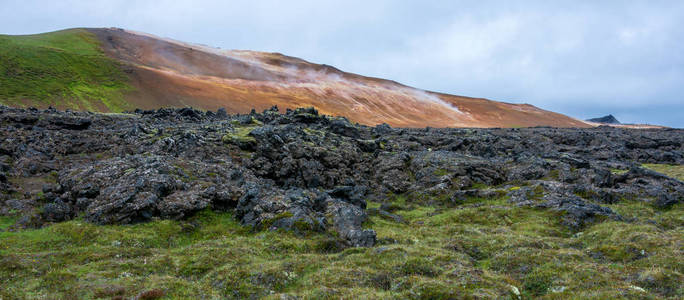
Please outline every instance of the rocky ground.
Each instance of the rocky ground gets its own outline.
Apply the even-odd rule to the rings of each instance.
[[[6,233],[39,230],[61,222],[85,222],[94,226],[154,223],[163,220],[192,220],[203,214],[225,212],[251,232],[279,232],[297,237],[326,236],[324,247],[340,250],[357,247],[385,248],[402,242],[376,232],[379,220],[405,225],[437,222],[434,216],[453,214],[457,209],[512,209],[547,215],[563,234],[573,235],[598,224],[658,223],[616,209],[627,204],[674,215],[674,233],[682,233],[684,183],[677,176],[654,171],[643,164],[681,166],[684,162],[684,129],[655,129],[637,130],[603,127],[588,129],[532,128],[516,129],[401,129],[383,125],[368,127],[350,123],[344,118],[319,115],[314,108],[280,112],[276,108],[246,115],[227,115],[225,111],[205,112],[189,109],[163,109],[122,114],[100,114],[0,107],[0,214],[12,219]],[[684,293],[679,283],[651,291],[654,295],[675,297]],[[477,248],[450,246],[480,262]],[[682,263],[672,266],[668,279],[682,279]],[[408,208],[434,210],[425,215],[426,220],[417,220]],[[681,236],[670,245],[681,255]],[[529,275],[526,270],[518,270],[511,282]],[[507,216],[497,216],[506,221],[504,227],[516,223]],[[501,288],[485,295],[496,296],[508,288]],[[0,249],[7,260],[8,249]]]

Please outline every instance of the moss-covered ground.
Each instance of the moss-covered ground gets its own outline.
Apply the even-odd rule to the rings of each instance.
[[[684,166],[680,165],[660,164],[644,164],[643,167],[647,168],[666,175],[684,181]]]
[[[133,108],[124,100],[123,93],[131,89],[127,82],[127,78],[120,65],[102,52],[99,42],[93,34],[83,29],[72,29],[43,34],[16,36],[0,35],[0,104],[19,106],[38,106],[45,107],[49,105],[62,108],[82,109],[93,111],[109,111],[118,112]]]
[[[539,297],[551,299],[584,298],[602,299],[617,298],[684,298],[684,207],[680,204],[663,212],[641,202],[626,202],[610,206],[632,220],[626,222],[604,221],[575,232],[559,224],[559,216],[552,211],[517,207],[503,199],[475,199],[457,207],[433,207],[414,204],[410,197],[395,197],[392,208],[406,220],[402,223],[373,214],[366,225],[378,231],[379,244],[371,248],[341,248],[331,233],[309,233],[301,236],[290,232],[253,231],[237,223],[231,213],[202,212],[185,221],[160,220],[144,224],[121,226],[99,226],[76,220],[32,230],[9,231],[12,218],[0,218],[0,299],[108,299],[114,297],[132,297],[144,292],[162,294],[168,299],[278,298],[284,295],[298,296],[307,299],[387,299],[402,298],[419,299],[498,298]],[[378,208],[380,203],[369,203],[370,208]]]

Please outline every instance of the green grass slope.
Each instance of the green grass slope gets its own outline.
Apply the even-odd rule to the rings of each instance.
[[[95,35],[84,29],[71,29],[55,32],[33,35],[14,36],[0,35],[0,104],[16,106],[56,107],[96,111],[110,111],[117,112],[132,108],[124,99],[124,93],[132,88],[127,83],[127,77],[118,63],[104,54]]]

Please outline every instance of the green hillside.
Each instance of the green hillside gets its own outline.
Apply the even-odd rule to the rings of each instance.
[[[14,36],[0,35],[0,104],[19,106],[29,106],[46,107],[50,105],[61,108],[84,109],[94,111],[120,111],[131,108],[124,100],[123,93],[131,88],[127,83],[127,78],[117,62],[105,56],[95,35],[84,29],[70,29],[55,32],[33,35]]]

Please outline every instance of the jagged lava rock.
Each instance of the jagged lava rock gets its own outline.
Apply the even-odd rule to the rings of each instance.
[[[574,230],[604,219],[623,220],[621,216],[604,205],[631,198],[665,210],[684,200],[684,182],[641,167],[641,163],[684,164],[684,131],[676,129],[647,129],[639,130],[603,127],[587,129],[565,129],[544,127],[513,129],[413,129],[393,128],[385,124],[371,127],[351,123],[346,118],[321,115],[313,107],[279,112],[276,106],[261,113],[230,115],[223,110],[212,112],[188,108],[178,109],[139,110],[126,114],[100,114],[0,107],[0,214],[24,214],[20,226],[39,226],[46,222],[61,222],[82,214],[87,221],[100,224],[125,224],[160,219],[184,219],[204,209],[232,211],[242,224],[261,230],[333,232],[349,246],[373,246],[377,234],[365,226],[367,200],[388,204],[393,195],[404,195],[408,202],[458,207],[469,198],[508,197],[512,203],[563,212],[562,222]],[[396,222],[402,222],[402,218],[383,208],[374,212]],[[34,188],[29,182],[45,183]],[[625,170],[620,174],[613,174],[614,169]]]

